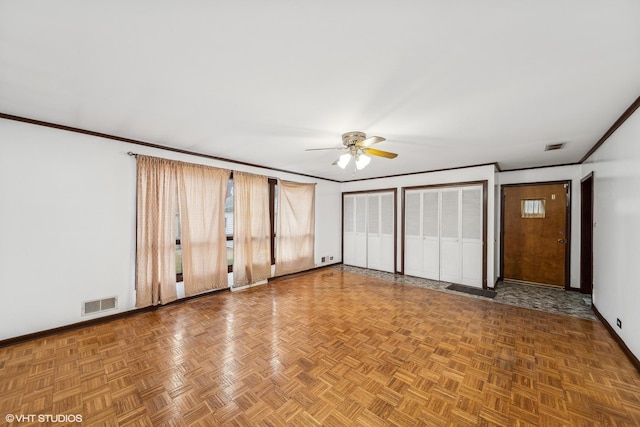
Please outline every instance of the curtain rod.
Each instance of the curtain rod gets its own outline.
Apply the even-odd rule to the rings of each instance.
[[[135,153],[131,151],[130,151],[126,153],[128,155],[136,158],[138,157],[138,153]],[[269,179],[278,180],[279,180],[279,178],[270,176],[268,175],[262,175],[265,176]],[[231,176],[233,176],[234,169],[229,169],[231,173]],[[259,175],[258,173],[257,175]]]

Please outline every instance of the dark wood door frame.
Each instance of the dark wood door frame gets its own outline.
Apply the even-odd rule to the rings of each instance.
[[[565,180],[561,181],[555,181],[511,184],[503,184],[500,188],[500,276],[500,280],[504,280],[504,224],[505,206],[504,202],[505,194],[505,188],[512,187],[534,186],[549,185],[563,184],[567,185],[567,203],[565,225],[566,223],[566,233],[568,244],[565,245],[565,290],[571,290],[570,279],[571,251],[570,249],[572,240],[571,231],[571,205],[572,207],[571,195],[572,191],[571,180]]]
[[[594,216],[593,207],[593,190],[594,178],[592,172],[581,180],[581,221],[580,262],[580,292],[591,295],[593,290],[593,220]]]

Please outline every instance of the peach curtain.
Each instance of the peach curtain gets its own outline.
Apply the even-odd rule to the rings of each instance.
[[[269,190],[268,177],[240,172],[234,172],[233,176],[234,194],[234,260],[233,273],[235,286],[242,286],[270,278],[271,273],[270,222],[269,209]]]
[[[176,163],[158,158],[137,155],[137,237],[136,260],[136,307],[140,308],[160,304],[165,304],[177,299],[176,290],[175,247],[176,242],[174,226],[176,206]]]
[[[228,288],[228,276],[226,250],[226,237],[224,225],[224,206],[230,172],[229,170],[187,163],[179,163],[177,170],[179,209],[181,229],[181,239],[183,258],[183,276],[186,296],[197,294],[208,290]]]
[[[276,274],[281,275],[297,272],[314,267],[315,210],[315,184],[307,184],[282,181],[278,182],[278,226],[276,236]]]

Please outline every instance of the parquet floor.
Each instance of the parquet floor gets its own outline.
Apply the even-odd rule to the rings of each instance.
[[[226,291],[140,315],[0,349],[0,424],[7,414],[81,414],[84,425],[197,426],[227,425],[362,426],[472,426],[483,425],[516,426],[537,425],[640,426],[640,375],[600,323],[403,285],[341,271],[322,269],[236,293]],[[41,425],[24,422],[12,425]]]

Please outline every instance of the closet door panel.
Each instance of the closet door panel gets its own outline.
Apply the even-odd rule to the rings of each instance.
[[[358,267],[367,268],[367,240],[366,235],[361,235],[357,234],[356,233],[354,247],[355,245],[354,261],[351,265]]]
[[[392,273],[395,273],[395,241],[394,236],[381,235],[381,259],[380,270]]]
[[[459,242],[447,241],[441,241],[440,252],[441,250],[440,276],[440,280],[443,281],[455,283],[460,283],[461,279],[461,254]]]
[[[382,262],[381,233],[380,232],[380,197],[377,195],[368,195],[367,200],[367,268],[379,270],[381,266]]]
[[[421,276],[427,278],[435,280],[440,280],[440,222],[439,216],[440,206],[440,191],[436,190],[423,191],[422,216],[422,224],[423,264]]]
[[[461,223],[460,216],[460,191],[457,189],[443,189],[441,193],[441,225],[440,248],[441,253],[440,262],[440,280],[449,282],[460,283],[462,275],[461,272],[461,256],[460,228]]]
[[[382,260],[382,244],[380,236],[373,236],[369,235],[367,245],[367,268],[377,270],[381,270]]]
[[[404,270],[405,274],[417,276],[421,276],[423,269],[423,248],[421,226],[421,193],[417,191],[407,191],[405,194],[405,220],[404,265]]]
[[[356,259],[356,237],[354,233],[346,234],[345,232],[343,239],[344,246],[343,247],[343,263],[346,265],[355,265]]]
[[[423,273],[423,245],[421,237],[412,236],[406,236],[405,239],[404,266],[404,274],[421,277]]]
[[[462,211],[462,235],[463,241],[467,241],[477,243],[482,241],[482,229],[483,225],[482,218],[482,188],[478,186],[479,187],[469,187],[461,189],[462,193],[461,205]]]
[[[343,263],[347,265],[354,265],[356,252],[355,233],[355,197],[351,196],[344,196],[343,229]]]
[[[483,259],[482,250],[482,244],[475,244],[469,243],[463,245],[462,252],[462,275],[461,284],[472,286],[482,287],[482,263]]]
[[[381,251],[380,270],[395,273],[395,232],[395,212],[394,193],[382,193],[380,196],[380,239]]]
[[[395,271],[395,204],[394,193],[388,193],[366,193],[344,196],[343,249],[343,264],[391,272]]]
[[[352,265],[365,268],[367,267],[367,227],[366,196],[362,195],[355,196],[355,248],[354,261]]]
[[[440,249],[438,241],[428,240],[423,240],[422,248],[423,260],[423,266],[422,271],[418,276],[434,280],[440,280]]]
[[[462,189],[462,197],[461,201],[462,213],[462,276],[461,283],[466,285],[482,287],[482,276],[483,248],[482,244],[483,212],[482,187],[478,186],[473,187],[466,187]]]
[[[420,190],[405,191],[405,227],[404,266],[405,274],[480,287],[482,286],[483,256],[483,192],[481,184],[461,187],[444,187]]]

